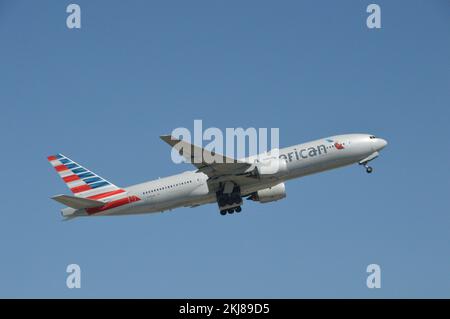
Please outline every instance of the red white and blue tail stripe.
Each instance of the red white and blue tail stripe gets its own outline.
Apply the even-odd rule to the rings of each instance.
[[[46,157],[75,196],[97,200],[105,199],[120,194],[125,193],[125,190],[120,188],[82,166],[61,154],[57,154]]]

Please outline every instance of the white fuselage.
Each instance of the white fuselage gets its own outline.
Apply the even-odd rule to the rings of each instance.
[[[349,134],[334,136],[280,149],[278,157],[286,161],[288,172],[284,176],[266,179],[250,178],[243,179],[239,184],[242,196],[248,195],[258,191],[292,179],[356,163],[360,163],[383,148],[387,143],[383,140],[367,134]],[[160,212],[180,207],[189,207],[216,202],[216,190],[208,181],[208,176],[202,172],[188,171],[183,173],[135,185],[125,188],[129,197],[135,196],[139,201],[132,201],[128,204],[101,212],[95,215],[121,215]],[[256,156],[242,160],[251,162]]]

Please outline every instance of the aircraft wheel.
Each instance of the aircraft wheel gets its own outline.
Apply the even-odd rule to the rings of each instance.
[[[234,213],[234,209],[229,209],[228,212],[228,214],[233,214]]]
[[[240,213],[242,209],[241,206],[239,206],[234,210],[238,213]]]
[[[225,215],[227,214],[227,210],[222,210],[221,209],[220,214],[224,216]]]
[[[370,174],[371,173],[373,172],[373,168],[369,166],[366,168],[366,172]]]

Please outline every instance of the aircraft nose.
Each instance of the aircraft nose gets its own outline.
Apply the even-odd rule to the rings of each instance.
[[[378,138],[376,142],[376,146],[377,150],[380,150],[387,146],[388,142],[384,139],[380,138]]]

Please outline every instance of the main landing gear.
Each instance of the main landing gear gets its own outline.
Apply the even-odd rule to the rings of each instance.
[[[241,206],[236,206],[238,207],[227,209],[221,210],[220,213],[221,215],[232,214],[235,212],[238,213],[240,213],[242,210]]]
[[[221,215],[231,214],[235,213],[240,213],[242,210],[241,206],[243,202],[241,196],[240,187],[230,182],[226,182],[223,186],[216,194],[217,201]]]

